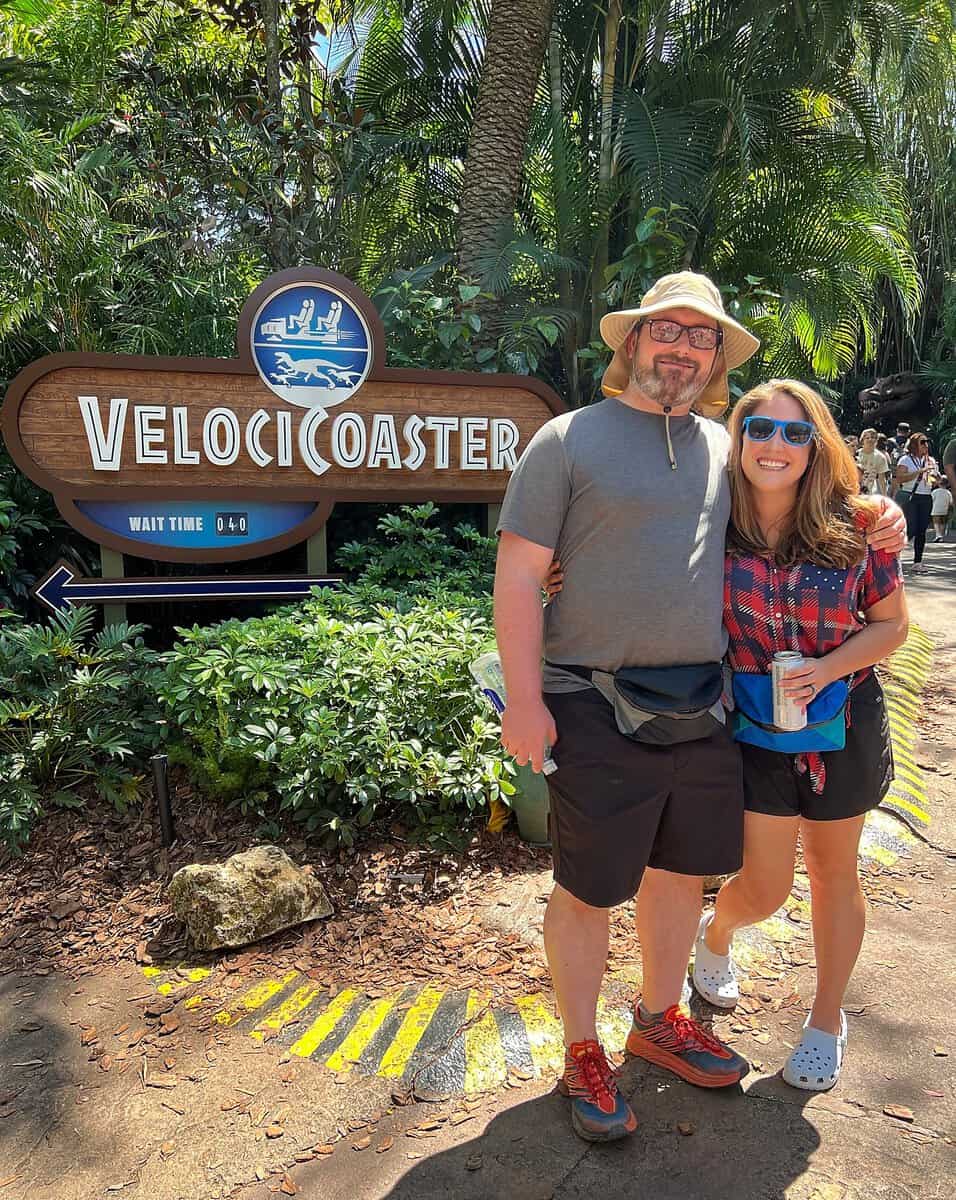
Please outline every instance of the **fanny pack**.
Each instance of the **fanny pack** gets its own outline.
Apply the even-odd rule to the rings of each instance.
[[[850,690],[847,681],[837,680],[825,687],[810,703],[807,709],[807,725],[798,731],[779,731],[773,724],[772,676],[768,674],[752,674],[736,672],[733,676],[732,688],[735,707],[732,717],[731,727],[734,740],[773,751],[794,754],[842,750],[846,743],[846,709]]]
[[[724,716],[721,698],[723,687],[722,664],[717,663],[660,668],[625,667],[613,673],[563,664],[548,664],[587,679],[612,706],[619,732],[635,741],[662,746],[703,739],[724,728]]]

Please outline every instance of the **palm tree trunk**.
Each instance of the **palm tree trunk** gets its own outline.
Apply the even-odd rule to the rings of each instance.
[[[608,209],[611,183],[615,167],[613,148],[613,106],[618,44],[622,12],[622,0],[609,0],[605,24],[602,64],[601,103],[601,133],[599,163],[599,189],[600,203],[607,213],[597,231],[592,262],[592,302],[591,337],[593,341],[600,337],[600,320],[607,310],[604,298],[605,276],[609,259],[610,213]]]
[[[562,257],[571,257],[568,236],[571,223],[571,214],[567,191],[567,158],[565,138],[561,68],[561,38],[559,24],[555,22],[550,32],[547,55],[552,141],[552,172],[557,248]],[[571,404],[575,407],[580,404],[577,351],[580,343],[579,313],[575,311],[570,270],[562,266],[557,271],[559,302],[562,309],[571,316],[563,330],[561,341],[561,351]]]
[[[280,66],[279,17],[279,0],[260,0],[264,31],[267,114],[265,122],[266,134],[269,140],[269,153],[273,190],[282,188],[284,181],[283,161],[278,141],[278,135],[283,123]],[[287,265],[284,261],[282,231],[277,219],[274,201],[270,201],[267,209],[268,231],[267,238],[270,257],[275,268]]]
[[[463,274],[480,278],[482,260],[499,246],[502,234],[513,222],[533,102],[542,67],[554,0],[492,0],[481,79],[465,164],[458,227],[458,263]]]

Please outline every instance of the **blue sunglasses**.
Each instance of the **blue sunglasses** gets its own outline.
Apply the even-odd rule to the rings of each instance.
[[[793,446],[806,446],[812,439],[816,428],[811,422],[796,420],[785,421],[763,416],[750,415],[743,420],[743,432],[752,440],[762,442],[770,441],[777,430],[781,430],[784,441]]]

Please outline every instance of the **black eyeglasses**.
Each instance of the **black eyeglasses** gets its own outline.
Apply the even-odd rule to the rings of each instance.
[[[638,329],[643,325],[647,325],[652,340],[664,344],[673,344],[680,340],[682,334],[686,331],[691,348],[702,350],[713,350],[721,344],[723,335],[722,330],[706,326],[688,326],[675,321],[663,319],[647,319],[638,323]]]
[[[762,416],[747,416],[743,422],[743,430],[750,439],[762,442],[771,440],[778,428],[782,431],[784,441],[793,446],[806,446],[811,440],[814,433],[813,423],[798,420],[784,421]]]

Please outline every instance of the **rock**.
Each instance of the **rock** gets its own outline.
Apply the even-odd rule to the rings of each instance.
[[[263,845],[232,856],[223,863],[207,865],[191,864],[177,871],[169,884],[169,899],[176,916],[185,923],[194,946],[202,950],[242,946],[297,924],[331,915],[332,907],[323,886],[312,874],[296,865],[282,849],[272,845]]]

